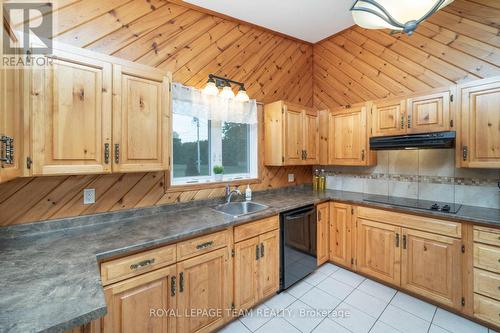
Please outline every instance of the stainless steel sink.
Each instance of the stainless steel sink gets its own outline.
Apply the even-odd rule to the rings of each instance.
[[[241,216],[258,212],[269,208],[268,206],[253,202],[249,202],[245,201],[246,202],[234,202],[221,204],[212,208],[216,211],[235,217]]]

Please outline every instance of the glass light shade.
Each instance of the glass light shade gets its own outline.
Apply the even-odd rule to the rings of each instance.
[[[216,86],[215,82],[213,82],[209,81],[204,88],[202,92],[203,92],[204,95],[211,96],[216,96],[219,94],[219,90]]]
[[[248,95],[245,90],[240,89],[237,94],[235,99],[238,101],[243,102],[248,102],[250,99]]]
[[[230,99],[235,97],[234,93],[231,88],[230,86],[225,86],[220,93],[220,97]]]
[[[440,0],[381,0],[369,1],[359,0],[353,5],[352,12],[353,18],[356,24],[364,28],[371,29],[381,29],[404,30],[407,32],[404,25],[412,21],[416,23],[415,25],[410,27],[410,35],[416,26]],[[388,22],[377,15],[377,14],[391,21],[391,18],[402,25],[397,26]],[[445,0],[435,11],[444,7],[454,0]],[[377,3],[386,10],[390,17],[374,4],[373,2]],[[369,11],[364,11],[359,9],[366,9]]]

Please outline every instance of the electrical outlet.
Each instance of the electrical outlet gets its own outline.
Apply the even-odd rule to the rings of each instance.
[[[289,183],[294,182],[294,174],[288,174],[288,181]]]
[[[95,189],[84,189],[83,194],[83,200],[84,205],[94,204],[95,202]]]

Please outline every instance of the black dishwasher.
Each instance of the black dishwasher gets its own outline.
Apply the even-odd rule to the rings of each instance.
[[[316,210],[314,204],[299,208],[280,214],[280,231],[281,235],[280,240],[280,291],[285,290],[315,270],[317,266],[316,253],[317,243]]]

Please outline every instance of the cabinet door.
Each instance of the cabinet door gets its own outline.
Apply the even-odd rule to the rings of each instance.
[[[31,77],[32,132],[33,175],[79,174],[104,173],[112,171],[110,162],[106,157],[111,144],[111,66],[108,62],[54,50],[54,57],[51,64],[41,71],[34,69]]]
[[[352,232],[351,228],[352,224],[352,216],[351,211],[352,207],[349,205],[338,203],[330,203],[329,246],[329,260],[340,265],[351,267],[352,251]]]
[[[175,319],[176,299],[173,282],[176,275],[175,266],[170,266],[109,286],[104,289],[108,313],[102,320],[101,330],[105,333],[125,333],[148,332],[153,333],[175,332]],[[157,315],[151,315],[151,309],[155,310]]]
[[[397,285],[400,285],[400,242],[401,228],[390,225],[362,219],[358,219],[357,226],[357,267],[360,272],[370,275],[383,281]]]
[[[461,241],[457,239],[409,229],[403,229],[402,250],[401,287],[418,294],[434,300],[453,308],[461,309]]]
[[[328,244],[329,240],[329,208],[330,204],[328,202],[319,205],[316,207],[317,211],[317,262],[318,266],[328,261],[329,257],[329,248]]]
[[[285,160],[285,164],[294,165],[303,164],[303,154],[304,146],[303,142],[304,124],[302,110],[293,108],[293,107],[286,105],[284,113],[284,130]]]
[[[462,139],[461,146],[456,149],[461,151],[459,161],[463,167],[480,168],[500,168],[500,79],[481,80],[478,83],[466,85],[459,87],[461,102],[459,106],[461,113],[461,127]]]
[[[259,301],[276,293],[279,288],[279,268],[280,264],[279,255],[279,230],[275,230],[259,236],[260,256],[258,262],[258,279],[259,283],[258,287]]]
[[[248,309],[257,303],[259,297],[258,292],[258,266],[257,259],[260,254],[259,237],[255,237],[241,242],[235,243],[234,272],[234,302],[236,310],[244,309]]]
[[[379,136],[398,135],[406,133],[406,99],[395,99],[385,101],[373,102],[372,109],[372,131],[371,136],[375,137]]]
[[[169,144],[168,133],[170,114],[169,79],[162,73],[155,69],[149,69],[120,65],[114,65],[113,108],[113,171],[118,172],[153,171],[168,170],[168,150]]]
[[[22,78],[22,72],[21,68],[3,67],[0,70],[0,159],[0,182],[4,182],[22,175],[24,163],[22,161],[23,133],[23,120],[22,95],[23,91]]]
[[[227,310],[231,308],[232,292],[232,279],[230,269],[228,251],[226,247],[200,256],[189,259],[177,264],[178,280],[178,292],[177,305],[180,316],[177,320],[177,326],[178,332],[211,332],[225,323],[227,316]]]
[[[319,124],[319,149],[318,164],[323,165],[328,165],[328,148],[329,114],[329,110],[322,110],[318,112]]]
[[[330,114],[329,147],[329,163],[340,165],[367,165],[367,143],[366,120],[366,106],[361,106]]]
[[[451,110],[450,105],[450,91],[441,92],[407,99],[407,131],[409,134],[414,133],[437,132],[442,131],[446,131],[450,129],[450,114]]]
[[[318,115],[316,111],[312,111],[306,110],[304,113],[304,146],[305,156],[304,164],[317,164],[319,160],[319,120]]]

